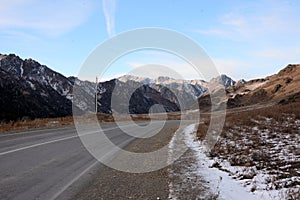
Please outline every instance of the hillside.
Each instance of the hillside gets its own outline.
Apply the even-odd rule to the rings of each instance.
[[[40,76],[31,76],[33,71],[29,72],[29,67],[32,61],[28,60],[23,61],[13,56],[8,57],[9,62],[5,59],[0,60],[0,102],[1,106],[0,113],[0,119],[11,120],[23,118],[33,118],[56,117],[68,116],[72,111],[72,102],[68,99],[62,96],[59,92],[55,90],[48,84],[43,84],[36,78]],[[24,67],[25,68],[16,68],[17,65]]]
[[[96,92],[95,83],[88,81],[82,81],[75,77],[66,77],[60,73],[56,72],[32,59],[22,59],[18,56],[13,54],[7,55],[0,54],[0,99],[1,105],[0,110],[0,121],[7,121],[21,119],[27,119],[57,117],[69,116],[72,115],[72,102],[74,103],[73,107],[78,114],[90,112],[94,112],[95,108],[91,102],[94,102]],[[148,113],[149,108],[155,104],[163,104],[167,112],[180,110],[175,97],[171,94],[167,95],[153,88],[148,85],[138,88],[139,82],[131,81],[125,83],[115,79],[99,84],[97,89],[98,103],[99,111],[103,113],[112,113],[110,98],[116,84],[121,88],[120,94],[118,98],[130,100],[130,112],[135,114]],[[77,98],[73,99],[73,86],[77,87]],[[134,88],[137,89],[131,99],[128,95],[128,91],[133,91]],[[122,113],[127,113],[127,108],[119,111]],[[163,90],[167,93],[169,91]]]
[[[286,67],[276,74],[262,79],[258,79],[249,81],[243,84],[237,85],[227,89],[229,99],[228,106],[239,106],[255,104],[260,103],[287,103],[291,102],[298,101],[300,96],[300,90],[299,86],[300,82],[300,65],[293,65],[291,64]]]
[[[232,108],[246,106],[257,104],[284,104],[292,102],[299,101],[300,97],[300,64],[290,64],[276,74],[260,79],[256,79],[248,81],[241,80],[237,82],[233,85],[226,88],[227,100],[227,104],[229,108]],[[199,107],[207,110],[210,105],[210,96],[208,91],[198,99]]]
[[[256,104],[272,104],[277,103],[284,104],[295,101],[299,101],[300,94],[300,90],[298,86],[300,81],[300,65],[289,65],[277,74],[261,79],[246,81],[242,80],[236,81],[225,75],[214,78],[208,82],[201,80],[178,80],[168,77],[158,77],[155,79],[127,75],[98,84],[97,92],[98,106],[98,111],[102,113],[113,113],[111,101],[113,96],[123,101],[115,108],[113,108],[116,113],[121,113],[142,114],[148,113],[150,108],[156,104],[161,104],[167,112],[171,112],[188,109],[196,107],[197,101],[201,110],[209,110],[210,106],[210,97],[207,85],[216,83],[223,85],[227,94],[227,104],[229,108],[238,107]],[[56,72],[32,59],[22,59],[15,54],[5,55],[0,55],[0,100],[1,104],[0,119],[6,121],[27,118],[33,119],[38,118],[59,117],[72,115],[72,101],[77,114],[81,114],[95,111],[94,102],[96,91],[94,82],[80,80],[75,77],[66,77],[60,73]],[[73,98],[73,85],[78,89],[76,99]],[[162,110],[154,110],[154,112],[159,112]]]

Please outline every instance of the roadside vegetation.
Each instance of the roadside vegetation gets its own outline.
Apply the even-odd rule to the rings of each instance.
[[[35,119],[34,120],[26,119],[15,121],[5,122],[1,122],[0,125],[0,133],[11,131],[23,130],[35,128],[52,127],[56,127],[69,125],[73,124],[73,117],[69,116],[70,117],[55,118]]]
[[[224,128],[215,146],[208,155],[215,163],[211,166],[226,172],[231,176],[242,184],[251,192],[264,196],[269,195],[276,198],[283,199],[300,199],[300,102],[294,102],[283,105],[275,105],[258,109],[238,109],[228,112],[226,119]],[[209,114],[203,114],[202,117],[204,123],[200,125],[197,134],[199,140],[204,140],[210,121]]]
[[[14,121],[4,122],[0,122],[0,133],[11,131],[25,130],[30,129],[38,128],[57,127],[72,125],[74,124],[73,116],[65,116],[67,117],[55,118],[33,119],[34,120],[28,119],[23,119]],[[146,121],[150,120],[150,116],[147,114],[137,114],[129,115],[121,114],[116,116],[118,121],[126,121],[130,120],[137,121]],[[97,116],[99,123],[107,123],[115,121],[113,114],[98,113]],[[180,114],[175,112],[173,113],[167,113],[167,120],[175,120],[180,119]],[[93,114],[86,114],[79,117],[84,119],[84,122],[93,123]],[[151,114],[151,120],[165,120],[165,115],[157,113],[159,114]]]

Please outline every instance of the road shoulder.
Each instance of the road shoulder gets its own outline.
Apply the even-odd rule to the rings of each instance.
[[[128,173],[115,170],[105,166],[102,166],[95,174],[94,178],[77,195],[75,199],[85,200],[90,199],[138,199],[167,199],[169,195],[169,190],[168,167],[153,172],[145,173]],[[133,152],[148,152],[159,148],[168,144],[178,127],[178,124],[168,124],[161,132],[149,139],[137,139],[130,143],[125,149],[125,150]]]

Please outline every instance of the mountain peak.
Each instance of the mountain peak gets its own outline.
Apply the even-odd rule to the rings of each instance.
[[[226,75],[225,74],[221,74],[220,76],[213,78],[212,78],[210,82],[213,83],[218,83],[222,85],[226,88],[232,86],[236,84],[236,81],[235,81]]]
[[[154,80],[156,80],[156,82],[163,82],[171,80],[176,80],[167,76],[160,76]]]
[[[149,78],[144,77],[140,77],[132,75],[127,74],[125,75],[124,75],[116,79],[118,80],[125,83],[125,82],[130,81],[141,82],[139,83],[146,84],[150,84],[152,80]]]

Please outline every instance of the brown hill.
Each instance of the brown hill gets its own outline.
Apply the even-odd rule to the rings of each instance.
[[[227,104],[229,108],[259,104],[285,104],[291,102],[300,101],[300,64],[290,64],[276,74],[262,79],[258,79],[252,80],[245,82],[238,82],[233,86],[226,88],[227,100]],[[200,108],[204,108],[210,105],[210,98],[209,94],[199,97],[199,104]]]
[[[239,86],[234,86],[227,89],[228,95],[229,95],[228,104],[229,106],[242,105],[248,105],[260,103],[287,103],[293,101],[299,100],[300,94],[300,65],[290,65],[285,68],[278,73],[274,75],[261,79],[254,80],[247,82],[243,85]]]

